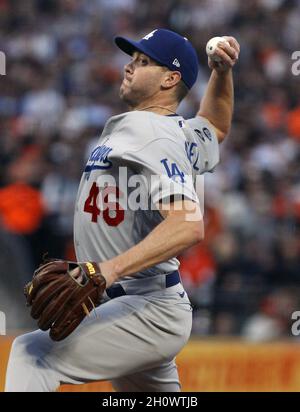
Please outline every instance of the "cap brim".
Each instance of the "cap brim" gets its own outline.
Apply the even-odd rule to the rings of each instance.
[[[146,51],[142,49],[144,48],[139,43],[132,40],[127,39],[123,37],[116,37],[114,40],[117,46],[124,52],[129,55],[131,55],[135,52],[133,51],[138,51],[142,52],[146,54]]]
[[[143,53],[151,58],[159,65],[164,65],[164,63],[160,61],[157,57],[152,51],[145,47],[139,42],[136,42],[132,40],[122,37],[116,37],[114,40],[116,44],[122,51],[131,56],[132,56],[135,51],[137,51]]]

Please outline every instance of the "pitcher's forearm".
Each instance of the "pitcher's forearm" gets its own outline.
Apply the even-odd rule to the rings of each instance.
[[[127,275],[135,273],[153,266],[161,262],[166,261],[179,254],[184,250],[203,239],[204,234],[203,221],[197,221],[193,222],[181,221],[179,223],[177,218],[171,216],[158,225],[148,236],[139,243],[122,254],[108,261],[100,263],[101,270],[103,274],[107,279],[109,284],[114,282]]]
[[[204,95],[201,102],[199,111],[197,114],[206,118],[219,130],[226,135],[230,129],[232,118],[234,102],[234,92],[232,70],[220,73],[215,70],[213,70]]]

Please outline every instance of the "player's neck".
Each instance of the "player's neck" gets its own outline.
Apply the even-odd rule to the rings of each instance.
[[[144,103],[140,104],[135,107],[131,108],[131,110],[136,111],[149,111],[153,112],[157,114],[165,115],[172,114],[176,114],[176,110],[178,105],[176,103],[172,104],[158,104],[152,103],[146,104],[148,103]]]

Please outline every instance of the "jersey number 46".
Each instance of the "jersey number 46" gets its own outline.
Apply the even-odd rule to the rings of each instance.
[[[101,212],[104,220],[107,225],[112,226],[118,226],[124,219],[124,209],[120,205],[118,201],[120,196],[120,191],[118,187],[110,186],[105,187],[101,192],[100,196],[102,201],[102,211],[98,206],[98,200],[100,189],[95,182],[94,182],[90,190],[89,195],[85,202],[84,207],[84,211],[91,214],[91,221],[97,223]],[[113,195],[117,201],[114,202],[109,202],[109,195]]]

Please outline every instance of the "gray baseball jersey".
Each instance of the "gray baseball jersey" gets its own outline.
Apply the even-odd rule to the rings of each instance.
[[[94,314],[86,318],[71,336],[60,342],[53,342],[47,333],[40,330],[20,336],[14,341],[8,364],[5,390],[9,392],[38,391],[55,391],[62,382],[77,384],[99,380],[110,380],[117,391],[180,392],[180,383],[174,358],[189,339],[192,325],[192,311],[189,299],[181,283],[167,286],[165,274],[178,268],[178,263],[175,258],[121,281],[126,294],[107,301],[95,309]],[[75,216],[75,246],[78,260],[103,261],[123,252],[143,239],[162,219],[160,213],[152,206],[171,195],[181,197],[184,187],[184,196],[198,202],[194,187],[195,176],[213,168],[218,161],[218,143],[212,127],[205,119],[197,118],[186,121],[180,116],[169,117],[141,111],[127,113],[111,118],[107,123],[97,145],[87,162],[79,188]],[[109,195],[114,196],[115,210],[105,208]],[[137,204],[144,199],[146,207],[136,208]],[[159,181],[150,182],[153,175],[162,177]],[[141,175],[144,179],[135,179]]]
[[[76,254],[79,261],[104,261],[124,252],[145,238],[163,219],[155,206],[159,201],[169,199],[171,195],[176,196],[184,194],[185,198],[199,202],[195,189],[195,176],[212,170],[219,161],[219,151],[218,142],[212,125],[205,119],[200,116],[186,121],[180,116],[165,116],[145,111],[133,111],[109,118],[96,147],[92,152],[88,160],[79,186],[74,221],[74,238]],[[175,257],[169,260],[134,275],[134,279],[170,272],[178,269],[179,263]]]

